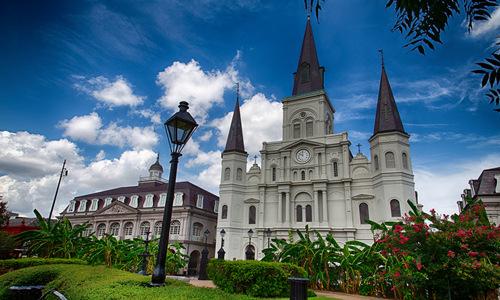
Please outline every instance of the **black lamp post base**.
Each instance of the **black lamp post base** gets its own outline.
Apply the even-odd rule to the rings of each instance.
[[[149,286],[152,287],[161,287],[165,286],[165,283],[149,283]]]

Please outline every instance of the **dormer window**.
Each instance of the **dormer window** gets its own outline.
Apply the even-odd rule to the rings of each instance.
[[[111,197],[107,197],[106,199],[105,197],[104,207],[105,207],[111,204],[112,203],[112,199]]]
[[[174,194],[174,199],[173,206],[182,206],[183,204],[183,194],[182,192],[178,192]]]
[[[76,201],[75,200],[71,200],[67,210],[67,212],[71,213],[75,211],[75,205]]]
[[[83,199],[85,200],[80,200],[80,204],[78,210],[78,212],[85,212],[86,210],[86,208],[87,200]],[[74,208],[73,209],[74,211]]]
[[[153,194],[148,194],[147,196],[146,194],[145,200],[143,206],[145,208],[149,208],[153,206]]]
[[[125,202],[125,198],[127,197],[123,196],[119,196],[117,199],[118,201],[124,203]]]
[[[165,206],[167,194],[166,193],[162,193],[161,195],[160,193],[160,198],[158,202],[158,206],[157,204],[158,207],[163,207]]]
[[[98,209],[98,205],[99,199],[92,199],[91,205],[89,210],[92,211],[96,211]]]
[[[202,195],[197,195],[197,198],[196,207],[203,209],[204,196]]]
[[[138,195],[133,195],[130,200],[129,206],[130,205],[132,207],[137,208],[138,206]]]

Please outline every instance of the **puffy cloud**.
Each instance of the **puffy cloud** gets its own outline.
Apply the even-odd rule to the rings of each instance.
[[[491,14],[491,18],[485,21],[481,22],[477,22],[470,33],[472,37],[478,37],[483,36],[490,33],[495,33],[500,26],[500,7],[497,7]]]
[[[200,140],[205,142],[211,139],[213,135],[213,133],[210,129],[209,131],[207,131],[199,138]]]
[[[280,140],[282,136],[282,104],[267,98],[262,93],[258,93],[244,102],[240,109],[241,113],[244,141],[247,152],[251,155],[258,154],[262,147],[262,142],[267,142]],[[226,142],[233,113],[234,112],[230,112],[223,117],[212,121],[211,125],[217,128],[218,145],[224,147]]]
[[[86,165],[82,156],[78,155],[78,149],[76,145],[64,139],[58,140],[48,140],[40,135],[23,132],[14,133],[8,132],[1,132],[0,146],[9,150],[0,152],[0,191],[10,210],[26,215],[32,215],[32,210],[37,208],[45,217],[49,212],[56,187],[63,157],[67,159],[68,176],[63,178],[61,185],[55,210],[56,214],[64,209],[73,197],[106,189],[136,184],[140,175],[146,175],[148,168],[156,159],[156,154],[150,150],[133,150],[123,152],[118,158],[106,159],[102,156],[98,155],[95,160]]]
[[[63,120],[58,126],[64,129],[63,135],[78,141],[83,141],[90,144],[107,145],[113,145],[121,147],[128,145],[135,149],[151,149],[158,141],[158,136],[152,127],[132,127],[128,126],[124,127],[120,127],[117,123],[111,123],[106,127],[102,127],[102,122],[100,116],[94,112],[90,114],[82,116],[76,116],[69,120]]]
[[[110,107],[117,106],[136,106],[142,104],[145,97],[135,95],[132,89],[132,85],[122,76],[117,76],[114,81],[110,81],[107,77],[99,76],[87,80],[82,83],[75,84],[75,88],[88,94]]]
[[[240,88],[243,95],[248,95],[254,88],[248,80],[240,78],[235,66],[241,55],[239,50],[235,57],[228,67],[223,71],[217,70],[207,71],[203,70],[197,61],[193,59],[189,63],[175,62],[158,74],[156,82],[164,90],[164,94],[159,100],[160,105],[171,110],[176,110],[180,101],[187,101],[190,105],[190,113],[201,122],[205,122],[208,112],[212,106],[223,103],[223,96],[225,91],[234,89],[236,82],[240,82]]]
[[[131,112],[134,114],[139,115],[145,118],[149,118],[152,123],[155,124],[162,124],[161,116],[159,113],[155,112],[152,111],[154,110],[148,109],[143,109],[139,110],[135,110]]]

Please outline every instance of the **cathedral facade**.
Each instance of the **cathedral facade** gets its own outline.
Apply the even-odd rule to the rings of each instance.
[[[409,136],[405,131],[392,92],[385,69],[382,64],[380,84],[373,135],[369,140],[370,152],[369,159],[359,151],[355,156],[351,153],[348,132],[334,132],[335,110],[324,88],[324,68],[319,65],[311,24],[308,19],[306,26],[302,47],[291,96],[283,99],[282,141],[263,142],[260,167],[255,162],[247,172],[247,154],[244,146],[239,101],[237,99],[225,149],[222,155],[222,168],[217,231],[225,230],[224,245],[227,259],[259,259],[263,257],[262,250],[268,247],[269,239],[288,239],[290,231],[305,229],[306,225],[324,235],[331,232],[338,241],[358,240],[369,243],[374,242],[367,219],[379,222],[399,220],[410,209],[406,200],[416,201],[410,151]],[[221,248],[221,238],[218,233],[216,250]]]

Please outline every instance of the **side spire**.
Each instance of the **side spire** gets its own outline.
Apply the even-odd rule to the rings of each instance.
[[[404,129],[392,91],[385,69],[383,57],[383,52],[380,50],[382,56],[381,77],[378,98],[375,121],[374,130],[373,136],[378,133],[395,131],[398,132],[406,133]]]
[[[300,55],[297,70],[294,74],[294,83],[292,95],[298,95],[322,89],[324,88],[324,68],[320,67],[316,50],[310,19],[310,17],[308,16]]]
[[[234,151],[246,154],[244,145],[242,129],[241,120],[239,98],[239,83],[237,83],[237,97],[228,136],[225,149],[223,153],[230,152]]]

